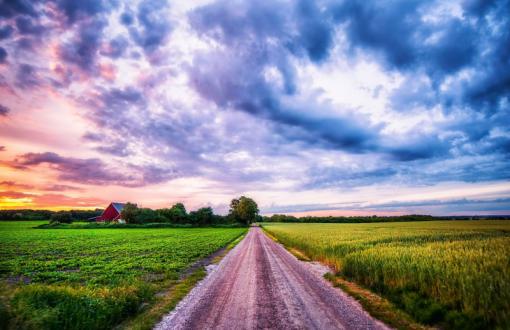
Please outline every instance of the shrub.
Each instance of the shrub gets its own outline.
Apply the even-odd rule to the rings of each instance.
[[[104,288],[95,290],[87,288],[76,288],[64,286],[30,285],[18,289],[11,302],[12,314],[16,316],[10,322],[11,328],[36,329],[103,329],[112,327],[130,315],[136,313],[143,299],[148,293],[134,287],[123,287],[111,289]]]
[[[50,223],[72,223],[73,219],[71,213],[69,212],[63,211],[53,213],[50,219]]]
[[[137,215],[139,211],[137,204],[129,203],[128,201],[124,207],[121,212],[121,218],[127,222],[125,223],[139,223],[138,220]]]
[[[258,218],[259,211],[257,203],[253,199],[243,196],[238,199],[233,199],[230,205],[229,216],[238,222],[248,224],[255,222]]]
[[[214,215],[213,211],[211,207],[203,207],[205,208],[201,208],[196,211],[190,212],[189,218],[192,224],[201,225],[210,225],[213,223],[214,219]]]

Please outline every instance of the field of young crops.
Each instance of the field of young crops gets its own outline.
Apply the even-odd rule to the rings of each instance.
[[[510,221],[441,221],[394,223],[348,224],[302,224],[266,223],[263,228],[287,246],[296,248],[315,260],[326,262],[335,268],[339,275],[380,293],[423,323],[438,324],[445,328],[467,329],[472,328],[510,328]]]
[[[57,329],[98,329],[111,328],[126,318],[139,312],[140,306],[152,300],[155,294],[175,283],[184,269],[197,260],[206,256],[231,242],[245,232],[246,228],[193,228],[183,229],[171,228],[149,229],[33,229],[39,222],[0,222],[0,329],[9,322],[10,328]]]

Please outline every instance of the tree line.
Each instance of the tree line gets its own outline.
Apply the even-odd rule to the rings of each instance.
[[[277,214],[273,214],[275,215],[262,217],[264,222],[279,222],[302,223],[359,223],[382,222],[395,222],[418,221],[426,221],[444,219],[444,217],[440,218],[434,217],[430,215],[413,215],[391,216],[379,216],[375,215],[371,216],[354,216],[350,217],[342,216],[322,216],[324,217],[312,216],[296,217],[291,215]]]
[[[442,216],[420,215],[413,214],[409,215],[391,216],[379,216],[375,215],[369,216],[321,216],[312,216],[296,217],[291,215],[279,214],[273,214],[275,215],[262,217],[262,222],[278,222],[301,223],[364,223],[387,222],[398,222],[421,221],[446,220],[487,220],[491,219],[510,220],[510,215],[474,215],[452,216]]]
[[[103,211],[102,209],[88,210],[78,210],[56,211],[44,210],[22,209],[17,210],[0,210],[0,221],[18,221],[23,220],[28,221],[49,220],[56,217],[57,218],[62,217],[72,219],[69,221],[85,221],[89,219],[100,215]]]
[[[234,224],[238,223],[248,225],[261,219],[257,203],[249,197],[242,196],[231,200],[229,212],[227,215],[216,215],[211,207],[203,207],[194,211],[188,212],[183,203],[177,203],[168,208],[155,209],[139,207],[134,203],[126,203],[121,213],[121,218],[127,222],[133,224],[164,223],[203,226],[221,224]],[[93,221],[103,213],[104,209],[86,210],[76,210],[60,211],[40,210],[25,209],[21,210],[0,210],[0,221],[24,221],[49,220],[52,224],[65,223],[71,223],[77,221]]]
[[[143,208],[128,202],[121,217],[129,223],[141,224],[148,223],[167,223],[201,225],[228,224],[237,223],[247,224],[255,222],[284,222],[307,223],[359,223],[382,222],[424,221],[435,220],[459,220],[510,219],[509,215],[459,216],[446,216],[436,217],[428,215],[377,216],[354,216],[350,217],[340,216],[326,216],[322,217],[312,216],[296,217],[291,215],[277,214],[270,216],[260,216],[257,204],[253,199],[242,196],[231,201],[229,212],[226,216],[214,214],[212,208],[204,207],[188,213],[183,203],[178,203],[168,208],[155,209]],[[48,220],[54,223],[70,223],[76,221],[95,221],[94,218],[102,214],[103,209],[85,210],[52,211],[46,210],[20,209],[18,210],[0,210],[0,221],[25,221]]]
[[[203,207],[188,213],[185,207],[182,203],[175,204],[169,208],[154,209],[146,208],[140,208],[134,203],[126,203],[121,212],[121,219],[131,224],[161,223],[184,224],[189,224],[199,226],[203,226],[221,224],[233,224],[238,223],[247,225],[260,220],[259,211],[257,204],[253,199],[244,196],[231,200],[229,214],[225,216],[214,214],[212,207]]]

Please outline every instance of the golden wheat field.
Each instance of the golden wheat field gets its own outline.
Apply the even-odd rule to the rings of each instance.
[[[338,275],[358,283],[387,297],[422,323],[440,325],[445,328],[510,328],[510,221],[500,220],[483,220],[479,221],[437,221],[393,223],[347,224],[322,224],[266,223],[263,228],[284,244],[298,249],[314,260],[319,260],[333,266]]]

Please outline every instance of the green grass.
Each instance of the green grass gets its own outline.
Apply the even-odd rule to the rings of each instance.
[[[109,222],[100,223],[94,222],[74,222],[70,224],[60,223],[56,223],[52,224],[44,222],[34,228],[41,229],[124,229],[131,228],[129,229],[158,228],[194,228],[203,227],[198,225],[188,224],[159,223],[130,224],[124,224]],[[246,227],[245,225],[238,223],[234,223],[230,224],[215,224],[207,227],[210,228],[239,228]]]
[[[445,328],[464,329],[499,328],[510,329],[510,221],[495,221],[445,221],[363,224],[264,224],[264,229],[285,245],[298,249],[313,259],[322,261],[334,267],[339,276],[357,283],[385,296],[420,322],[427,324],[438,324]]]
[[[128,319],[117,327],[118,330],[122,329],[139,330],[150,330],[160,320],[162,315],[175,308],[179,301],[183,299],[195,285],[207,275],[206,270],[202,267],[191,274],[162,294],[158,294],[155,303],[141,313],[139,313],[133,318]]]
[[[208,228],[94,229],[42,230],[33,228],[43,222],[0,222],[0,325],[15,329],[99,329],[110,328],[140,312],[140,308],[152,304],[155,300],[156,293],[172,288],[181,283],[180,274],[193,263],[233,241],[245,232],[247,228]]]

